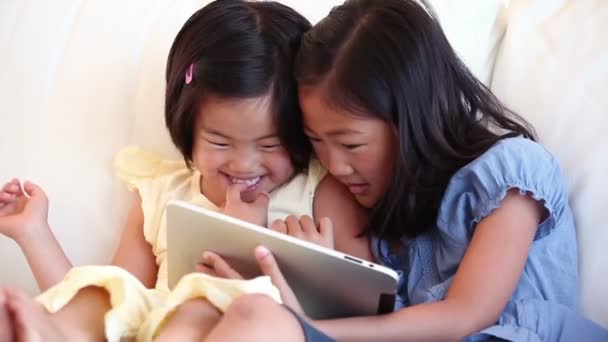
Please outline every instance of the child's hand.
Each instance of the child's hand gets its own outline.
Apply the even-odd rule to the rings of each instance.
[[[284,220],[278,219],[271,224],[270,229],[310,242],[329,248],[334,249],[334,245],[333,224],[329,218],[322,218],[317,227],[310,216],[304,215],[298,220],[295,216],[291,215]]]
[[[217,277],[231,279],[243,279],[243,277],[228,264],[222,257],[215,253],[211,252],[204,252],[202,255],[202,259],[195,267],[195,271],[203,273]]]
[[[48,226],[47,222],[48,214],[48,200],[44,192],[39,186],[29,182],[24,183],[24,192],[21,187],[19,179],[15,179],[5,184],[0,193],[0,233],[5,235],[19,242],[32,234],[37,230]]]
[[[241,193],[246,189],[247,185],[242,183],[238,183],[230,186],[226,194],[226,201],[222,208],[222,213],[234,217],[263,227],[267,226],[268,209],[269,201],[269,196],[265,193],[259,193],[253,202],[248,203],[242,200]]]
[[[295,295],[282,274],[273,255],[269,250],[262,246],[257,246],[254,251],[254,255],[262,273],[263,274],[270,277],[272,283],[279,291],[283,303],[291,308],[300,314],[304,314],[302,309]],[[236,271],[219,255],[211,252],[204,252],[202,262],[196,265],[196,271],[223,278],[234,279],[243,279],[243,277]]]
[[[266,248],[262,246],[257,246],[254,251],[255,258],[263,274],[270,277],[271,281],[278,289],[283,303],[304,317],[305,314],[300,305],[293,291],[283,276],[277,263],[271,252]]]

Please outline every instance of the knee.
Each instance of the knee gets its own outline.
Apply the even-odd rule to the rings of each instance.
[[[269,317],[276,316],[282,309],[278,303],[268,296],[260,294],[247,294],[241,296],[234,300],[232,304],[229,306],[224,314],[226,318],[229,318],[241,320],[265,320]]]

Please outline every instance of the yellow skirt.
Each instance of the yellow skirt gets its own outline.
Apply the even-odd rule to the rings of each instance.
[[[104,319],[106,339],[111,342],[125,340],[132,340],[146,342],[151,341],[158,333],[172,312],[181,304],[191,299],[203,297],[222,312],[240,295],[253,293],[266,294],[280,303],[280,297],[278,289],[272,284],[269,277],[260,277],[250,280],[236,280],[219,278],[200,273],[194,273],[184,276],[172,291],[168,292],[147,288],[135,277],[124,269],[114,266],[83,266],[73,268],[66,276],[63,281],[54,286],[35,299],[51,313],[55,313],[68,304],[73,297],[82,289],[92,286],[103,288],[109,293],[111,308],[105,315]]]

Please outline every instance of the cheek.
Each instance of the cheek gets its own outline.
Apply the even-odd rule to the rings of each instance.
[[[329,159],[329,155],[328,150],[325,144],[318,142],[314,144],[313,143],[313,148],[315,155],[324,167],[327,168],[329,164],[330,160]]]
[[[269,169],[276,181],[284,181],[288,179],[294,172],[294,168],[292,164],[288,154],[285,152],[278,153],[274,153],[266,157],[265,160],[266,167]]]
[[[382,193],[385,192],[393,176],[394,168],[394,163],[395,157],[390,150],[384,149],[377,151],[374,156],[374,162],[369,165],[369,171],[371,175],[370,177],[375,183],[378,188],[377,190]]]
[[[376,152],[372,151],[367,151],[367,153],[362,154],[354,156],[350,161],[351,163],[357,171],[359,173],[369,182],[373,183],[377,186],[379,182],[386,178],[386,166],[382,159],[381,155]]]
[[[201,174],[209,176],[210,175],[217,172],[217,170],[223,163],[225,158],[223,153],[221,152],[210,150],[199,150],[193,155],[193,159],[194,165],[201,173]]]

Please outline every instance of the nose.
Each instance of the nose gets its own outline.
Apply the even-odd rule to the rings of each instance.
[[[323,163],[331,174],[336,177],[342,177],[351,175],[354,171],[347,158],[338,151],[333,151],[330,149],[328,149],[325,154],[325,161]]]
[[[249,150],[244,150],[242,151],[236,151],[231,159],[229,164],[229,168],[234,174],[239,175],[247,175],[255,172],[258,164],[258,155],[256,152]]]

